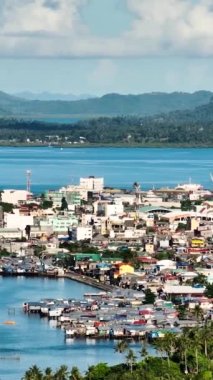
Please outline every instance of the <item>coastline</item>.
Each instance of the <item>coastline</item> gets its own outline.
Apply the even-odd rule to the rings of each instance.
[[[104,291],[109,292],[115,289],[115,287],[111,285],[107,284],[100,283],[93,279],[85,276],[80,275],[76,275],[76,274],[71,272],[65,273],[62,275],[43,273],[29,272],[26,272],[22,273],[0,273],[0,276],[5,277],[22,277],[20,276],[27,277],[33,277],[42,278],[57,279],[62,278],[69,279],[73,281],[79,282],[86,285],[91,286],[97,289]]]
[[[5,148],[9,147],[18,148],[54,148],[59,149],[64,148],[62,149],[96,148],[152,148],[167,149],[171,148],[186,149],[188,148],[193,149],[191,148],[196,149],[205,148],[212,149],[213,145],[211,144],[193,144],[181,143],[183,144],[171,143],[166,144],[164,143],[140,144],[123,144],[117,143],[111,144],[113,143],[85,144],[87,143],[81,144],[60,144],[56,145],[42,144],[37,143],[33,144],[25,143],[20,143],[4,142],[6,143],[0,142],[0,147],[5,147]]]

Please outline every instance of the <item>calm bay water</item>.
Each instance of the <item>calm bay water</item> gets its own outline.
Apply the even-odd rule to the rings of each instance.
[[[37,192],[41,192],[47,189],[54,189],[69,184],[78,184],[80,176],[87,176],[92,175],[105,177],[105,185],[126,188],[130,188],[135,181],[139,181],[143,189],[153,188],[151,187],[173,186],[183,182],[188,182],[189,178],[194,182],[202,183],[206,188],[211,188],[210,172],[213,172],[213,148],[104,148],[63,148],[65,149],[44,147],[40,148],[24,148],[0,147],[0,171],[1,175],[0,188],[26,188],[26,182],[25,173],[27,169],[32,169],[32,191]]]
[[[76,364],[83,372],[91,365],[100,362],[107,362],[113,364],[121,362],[122,358],[120,354],[114,352],[114,343],[111,341],[95,341],[90,339],[74,340],[69,343],[65,343],[63,331],[54,327],[46,318],[41,318],[37,315],[27,316],[22,310],[22,306],[25,301],[36,300],[47,297],[52,298],[82,298],[85,292],[95,292],[93,288],[70,280],[58,279],[29,278],[19,277],[15,278],[11,277],[4,278],[0,276],[0,380],[19,380],[30,366],[36,364],[43,369],[49,366],[55,369],[64,363],[70,368]],[[4,325],[3,322],[7,320],[12,320],[16,322],[16,325]],[[19,356],[21,360],[14,360],[14,356]],[[136,351],[139,351],[138,345],[135,344]],[[13,312],[15,307],[15,315]]]

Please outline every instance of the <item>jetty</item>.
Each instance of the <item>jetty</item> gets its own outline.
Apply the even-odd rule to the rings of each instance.
[[[69,272],[64,273],[64,275],[60,277],[62,277],[70,279],[74,281],[77,281],[82,283],[96,288],[105,291],[109,292],[113,291],[116,287],[112,285],[104,283],[102,283],[99,281],[95,279],[91,278],[87,276],[77,274],[74,272],[69,271]]]

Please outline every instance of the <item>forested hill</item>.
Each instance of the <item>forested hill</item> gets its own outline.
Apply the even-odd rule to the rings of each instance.
[[[50,116],[62,115],[71,116],[78,115],[82,118],[86,116],[94,117],[103,116],[122,116],[120,115],[150,116],[161,113],[166,113],[177,110],[191,110],[198,106],[204,105],[209,102],[213,95],[213,93],[208,91],[199,91],[192,94],[188,93],[174,92],[170,94],[157,92],[138,95],[130,95],[108,94],[98,98],[93,98],[75,101],[50,101],[28,100],[23,99],[0,92],[0,115],[6,115],[18,117],[28,116],[31,118],[35,118],[47,115]]]
[[[170,145],[170,144],[198,146],[213,146],[213,100],[209,104],[198,107],[193,111],[178,111],[151,117],[145,117],[129,116],[123,117],[119,116],[110,118],[105,117],[83,120],[75,124],[69,124],[71,125],[35,122],[30,122],[13,119],[0,119],[0,135],[1,143],[6,143],[10,142],[16,144],[23,143],[56,144],[60,145],[81,143],[82,144],[108,144],[127,145],[131,146],[136,145]]]

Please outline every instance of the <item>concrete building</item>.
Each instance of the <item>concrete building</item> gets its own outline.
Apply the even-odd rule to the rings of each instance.
[[[72,240],[74,241],[78,241],[92,239],[93,234],[93,230],[92,226],[77,226],[72,228]]]
[[[123,202],[118,202],[116,203],[110,204],[106,203],[104,206],[105,210],[105,217],[107,217],[115,215],[122,215],[124,212],[124,207],[122,203]]]
[[[97,178],[93,176],[88,176],[90,177],[80,178],[80,186],[88,191],[92,191],[99,192],[103,191],[104,183],[104,178],[102,177]]]
[[[5,239],[15,240],[16,239],[21,239],[23,236],[23,232],[18,228],[0,228],[0,239],[4,240]]]
[[[28,225],[32,226],[34,225],[34,221],[33,216],[29,215],[31,216],[20,215],[19,210],[20,209],[15,209],[13,214],[7,213],[4,214],[4,219],[5,227],[7,228],[14,229],[18,228],[23,231],[24,231],[26,226]]]
[[[42,229],[42,230],[51,228],[53,232],[58,233],[67,233],[68,230],[71,226],[76,225],[78,224],[78,220],[74,214],[68,214],[66,215],[50,216],[43,220],[40,220],[40,226]]]
[[[61,206],[63,196],[66,200],[69,208],[72,206],[77,206],[81,205],[81,195],[79,191],[75,190],[70,188],[70,189],[63,188],[63,190],[61,189],[58,191],[49,191],[45,193],[45,198],[53,202],[53,207],[56,208],[60,208]]]
[[[1,201],[6,203],[10,203],[16,205],[21,202],[25,202],[31,197],[31,193],[25,190],[24,190],[5,189],[4,189],[2,193],[1,194]]]

